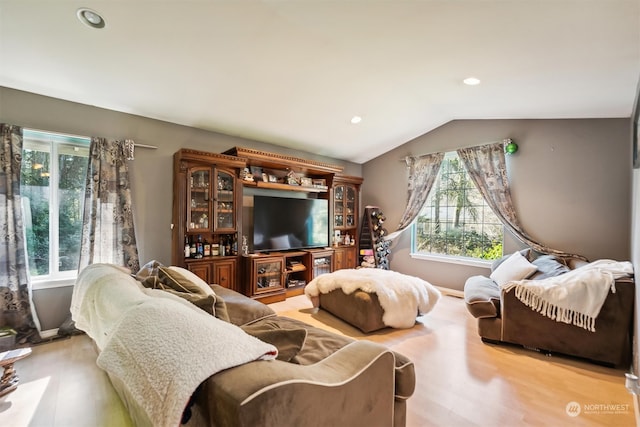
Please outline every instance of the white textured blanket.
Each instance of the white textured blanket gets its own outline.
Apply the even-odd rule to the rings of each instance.
[[[615,294],[615,280],[633,273],[632,263],[625,261],[621,262],[603,259],[595,261],[561,275],[540,280],[526,280],[507,282],[502,289],[509,290],[515,287],[515,296],[527,306],[554,320],[578,326],[595,333],[595,321],[610,290]]]
[[[236,326],[218,319],[177,297],[161,291],[163,297],[155,297],[148,295],[124,274],[115,274],[112,266],[87,266],[90,271],[80,275],[76,287],[85,288],[74,291],[73,305],[74,317],[79,324],[89,328],[90,336],[103,335],[100,354],[97,361],[98,365],[124,384],[127,394],[145,411],[153,426],[178,426],[189,399],[200,383],[219,371],[256,360],[274,359],[278,353],[276,348],[249,335]],[[101,275],[93,273],[102,271],[110,280],[103,280]]]
[[[347,295],[359,289],[366,292],[377,294],[380,304],[384,311],[382,320],[385,325],[395,328],[410,328],[414,326],[417,315],[425,314],[431,311],[441,296],[440,292],[431,284],[419,278],[388,270],[369,268],[360,269],[344,269],[321,275],[311,281],[305,288],[305,293],[309,298],[316,297],[321,293],[327,293],[339,288]]]

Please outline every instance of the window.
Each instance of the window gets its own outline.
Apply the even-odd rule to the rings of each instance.
[[[85,184],[88,162],[90,139],[60,135],[24,129],[21,171],[21,191],[25,221],[27,248],[30,275],[34,282],[70,279],[76,277],[79,261]]]
[[[456,152],[447,152],[444,158],[437,178],[426,202],[419,214],[414,227],[414,251],[420,254],[435,254],[449,256],[491,260],[502,257],[503,225],[484,200],[467,173],[463,163]]]

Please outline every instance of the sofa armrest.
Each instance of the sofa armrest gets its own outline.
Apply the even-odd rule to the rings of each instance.
[[[382,345],[366,341],[355,341],[316,364],[304,366],[275,360],[251,362],[216,374],[203,383],[203,389],[197,399],[197,404],[210,413],[211,425],[260,426],[303,425],[392,425],[394,416],[394,354]]]
[[[475,318],[493,318],[500,317],[501,307],[500,308],[501,292],[498,284],[488,277],[478,275],[467,278],[464,287],[464,298],[467,309]]]

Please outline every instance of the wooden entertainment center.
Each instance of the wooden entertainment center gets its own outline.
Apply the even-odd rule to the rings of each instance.
[[[281,301],[287,297],[302,294],[306,283],[321,274],[344,268],[355,268],[358,261],[358,229],[361,177],[341,175],[342,167],[312,160],[240,147],[235,147],[221,154],[181,148],[174,155],[172,246],[172,264],[185,267],[209,283],[216,283],[267,303]],[[282,195],[295,191],[307,198],[327,199],[329,207],[329,230],[330,246],[319,248],[253,253],[248,242],[247,230],[243,230],[243,200],[253,193]]]

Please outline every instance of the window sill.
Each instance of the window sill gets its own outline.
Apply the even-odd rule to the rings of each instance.
[[[493,262],[492,260],[483,260],[465,257],[458,257],[442,255],[433,254],[415,253],[410,253],[411,258],[415,259],[431,261],[445,263],[478,267],[486,268],[490,269]]]
[[[37,290],[50,289],[64,287],[74,286],[76,279],[75,277],[71,278],[57,279],[33,280],[31,282],[32,286],[32,290],[36,291]]]

